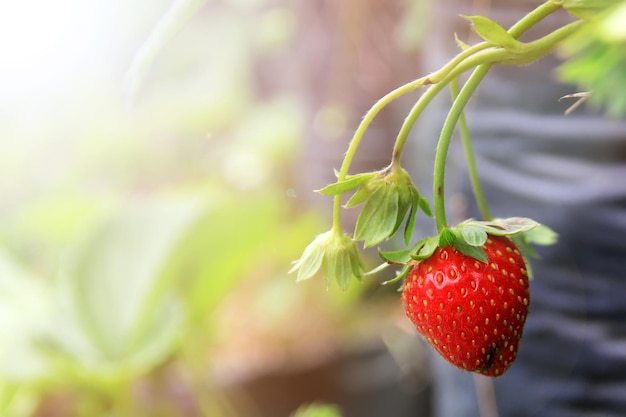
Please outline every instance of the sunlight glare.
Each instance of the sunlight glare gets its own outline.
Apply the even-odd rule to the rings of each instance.
[[[79,76],[88,59],[85,55],[89,48],[94,32],[94,12],[90,1],[78,0],[15,0],[2,2],[0,6],[0,94],[5,105],[12,101],[39,99],[62,91]]]

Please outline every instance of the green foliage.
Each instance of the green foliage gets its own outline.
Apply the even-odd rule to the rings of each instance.
[[[610,2],[616,6],[601,14],[594,14],[594,19],[567,42],[564,46],[563,51],[567,59],[558,72],[562,80],[576,84],[583,90],[591,92],[589,102],[593,106],[606,109],[609,114],[615,117],[620,117],[626,115],[626,96],[622,94],[623,88],[626,84],[626,36],[623,23],[626,18],[626,2],[622,1],[618,3]]]
[[[465,18],[472,22],[473,27],[477,34],[487,41],[495,46],[502,47],[502,48],[514,50],[520,47],[521,43],[514,38],[509,32],[496,22],[484,16],[469,16],[461,15]],[[463,50],[465,48],[461,45]]]
[[[164,264],[184,232],[194,221],[202,207],[195,199],[176,201],[158,200],[142,201],[128,205],[103,224],[96,232],[67,257],[61,276],[56,285],[57,296],[61,303],[55,315],[61,322],[54,326],[55,332],[49,335],[50,349],[60,367],[73,378],[94,381],[129,380],[163,360],[172,350],[179,336],[184,317],[183,301],[176,298],[172,292],[157,293]]]
[[[342,417],[338,407],[332,405],[328,405],[312,404],[314,405],[303,406],[296,411],[291,417]]]
[[[583,19],[595,19],[600,13],[616,4],[616,0],[560,0],[564,8],[571,14],[576,17]]]

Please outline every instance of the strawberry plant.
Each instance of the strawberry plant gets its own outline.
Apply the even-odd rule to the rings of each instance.
[[[613,2],[582,0],[548,0],[530,12],[508,30],[485,16],[464,16],[483,40],[471,46],[456,38],[461,51],[439,70],[401,86],[379,99],[364,116],[351,141],[334,183],[318,191],[334,198],[332,227],[309,244],[292,268],[299,281],[311,278],[321,269],[328,287],[334,282],[345,290],[354,278],[359,280],[390,265],[399,269],[385,284],[401,283],[402,299],[408,317],[423,336],[444,358],[457,367],[495,377],[503,374],[515,359],[530,301],[529,280],[532,274],[529,258],[536,255],[532,246],[554,244],[557,236],[551,229],[525,217],[493,218],[482,192],[473,155],[469,130],[463,115],[464,109],[484,78],[494,65],[527,65],[548,54],[595,23]],[[401,162],[405,145],[414,125],[430,102],[446,87],[450,89],[453,101],[440,132],[433,168],[433,206],[418,190]],[[389,166],[375,172],[349,174],[350,166],[364,134],[380,110],[399,97],[423,87],[423,92],[407,115],[395,141]],[[483,220],[469,219],[455,225],[448,224],[445,205],[445,175],[448,149],[457,126],[465,150],[472,189]],[[523,42],[518,38],[546,17],[562,9],[572,14],[572,21],[535,40]],[[352,193],[345,208],[362,206],[353,236],[346,233],[341,226],[342,195]],[[412,234],[418,212],[433,218],[438,234],[413,242]],[[378,267],[366,273],[357,242],[364,247],[377,247],[383,263]],[[399,230],[403,231],[404,249],[384,252],[379,245],[395,236]],[[461,87],[459,78],[468,71],[472,72]]]

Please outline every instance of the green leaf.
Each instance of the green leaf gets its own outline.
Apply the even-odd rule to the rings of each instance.
[[[341,417],[338,407],[331,405],[313,404],[311,405],[303,406],[298,409],[291,417]]]
[[[418,195],[413,197],[411,203],[407,221],[406,222],[404,232],[405,245],[409,246],[415,225],[415,218],[417,213],[419,200],[420,196]],[[415,190],[416,195],[418,190]]]
[[[407,213],[411,214],[412,210],[413,202],[412,204],[413,199],[410,192],[408,196],[402,194],[404,190],[399,189],[395,192],[398,194],[398,209],[396,217],[396,222],[393,229],[390,234],[390,236],[396,233],[403,221],[405,220]],[[405,224],[405,238],[406,236],[406,222]]]
[[[468,244],[461,240],[457,240],[454,244],[455,248],[456,248],[462,253],[467,256],[471,257],[478,260],[482,262],[487,262],[488,258],[485,251],[482,247],[474,246]]]
[[[317,191],[321,194],[331,196],[342,194],[347,192],[366,182],[379,175],[378,173],[363,173],[358,175],[348,176],[345,180],[335,183],[331,184]]]
[[[368,183],[362,183],[357,190],[352,196],[345,204],[345,208],[351,208],[359,205],[365,202],[372,195],[373,190],[378,187],[373,187]]]
[[[606,39],[615,41],[619,40],[623,41],[626,40],[626,28],[624,24],[626,20],[626,1],[622,0],[621,4],[603,17],[601,24],[601,35]]]
[[[433,237],[425,238],[416,244],[416,247],[420,247],[413,256],[412,254],[412,258],[416,260],[421,260],[429,258],[439,246],[439,241],[440,239],[438,235]]]
[[[403,264],[411,260],[411,255],[414,251],[413,247],[408,249],[401,250],[395,251],[388,251],[382,252],[384,251],[379,250],[379,256],[385,261],[389,263],[396,264]]]
[[[429,201],[427,199],[420,195],[418,202],[420,208],[427,216],[432,218],[433,216]]]
[[[440,247],[445,247],[450,245],[454,243],[457,239],[457,238],[453,231],[449,229],[445,229],[440,233],[439,237],[439,241],[438,243]]]
[[[349,252],[349,257],[351,268],[352,273],[355,278],[360,281],[364,273],[364,266],[360,256],[357,248],[355,244],[351,240],[351,246]]]
[[[393,187],[383,186],[375,190],[371,197],[365,204],[357,220],[355,231],[355,238],[364,242],[364,247],[370,247],[388,238],[391,234],[396,224],[398,213],[398,193]]]
[[[0,343],[3,360],[0,360],[0,371],[1,379],[0,392],[7,388],[7,395],[9,388],[2,383],[11,381],[23,386],[28,386],[30,382],[40,381],[49,376],[52,371],[50,364],[37,342],[42,336],[52,332],[61,324],[58,320],[53,307],[54,298],[47,281],[44,277],[31,275],[29,271],[0,249]],[[6,403],[7,408],[11,405]]]
[[[181,302],[171,287],[176,281],[166,274],[166,266],[179,241],[188,233],[209,204],[203,199],[188,197],[172,199],[149,199],[134,201],[123,207],[80,245],[64,260],[62,278],[57,282],[58,299],[62,300],[58,317],[63,320],[63,326],[58,326],[51,337],[58,354],[66,358],[66,366],[86,378],[98,379],[124,375],[130,377],[163,360],[175,347],[181,332],[184,316]]]
[[[297,282],[303,281],[308,279],[315,275],[320,268],[324,257],[324,248],[323,244],[328,238],[329,231],[315,238],[307,247],[306,247],[300,259],[294,263],[293,268],[288,272],[291,273],[297,271]]]
[[[617,4],[616,0],[562,0],[562,5],[569,13],[578,18],[585,19],[592,19],[605,10]]]
[[[523,234],[519,234],[511,237],[512,240],[516,245],[523,255],[527,258],[531,257],[532,258],[538,258],[539,256],[538,254],[528,241],[525,238]]]
[[[510,217],[512,218],[494,219],[490,221],[479,221],[471,219],[463,222],[457,226],[459,229],[467,227],[474,227],[482,229],[489,234],[500,236],[506,236],[524,232],[531,230],[539,226],[540,224],[532,219],[520,217]]]
[[[482,247],[486,242],[488,237],[487,233],[483,228],[476,226],[465,226],[463,227],[459,227],[458,230],[464,242],[471,246]]]
[[[601,15],[587,24],[567,40],[561,48],[561,52],[566,59],[563,65],[558,68],[558,74],[561,80],[576,84],[579,90],[592,92],[586,102],[593,108],[604,108],[609,115],[619,117],[626,115],[626,98],[621,87],[626,86],[626,50],[624,46],[626,39],[626,25],[622,24],[626,16],[626,2],[621,2],[620,6]]]
[[[354,274],[353,271],[352,260],[349,252],[342,250],[336,251],[326,251],[323,261],[323,267],[324,275],[331,280],[335,280],[341,290],[346,291],[349,287],[351,281]]]
[[[500,25],[494,21],[484,16],[470,16],[462,15],[460,16],[471,21],[477,34],[487,41],[497,46],[507,49],[517,49],[521,44]]]
[[[405,279],[408,275],[411,269],[411,265],[407,265],[398,273],[397,273],[396,277],[382,283],[381,285],[389,285],[400,281]]]
[[[545,246],[555,244],[558,239],[558,234],[548,227],[544,225],[538,225],[538,226],[530,230],[523,232],[522,235],[524,237],[525,241],[531,244],[541,245]]]

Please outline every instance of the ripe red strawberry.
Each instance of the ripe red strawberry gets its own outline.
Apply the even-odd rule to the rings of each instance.
[[[511,365],[515,359],[528,309],[529,299],[528,275],[522,255],[514,243],[507,237],[490,235],[484,247],[488,262],[482,262],[463,254],[452,246],[437,248],[433,255],[413,266],[404,285],[402,297],[407,315],[427,341],[446,359],[459,368],[495,377],[502,375]]]

